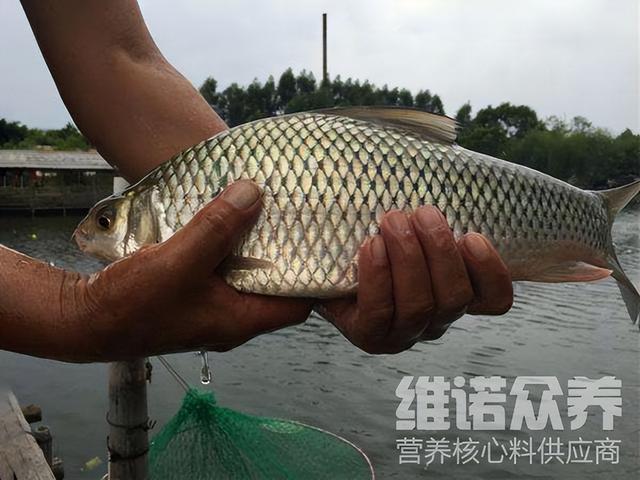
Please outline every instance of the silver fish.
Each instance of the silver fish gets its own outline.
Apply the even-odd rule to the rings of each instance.
[[[235,249],[226,272],[227,283],[242,291],[282,296],[335,297],[352,294],[357,287],[357,250],[364,238],[377,232],[382,213],[393,209],[410,210],[426,204],[436,205],[444,214],[457,237],[469,232],[481,232],[494,244],[515,280],[547,282],[588,281],[612,276],[617,280],[634,323],[640,311],[640,295],[621,268],[612,245],[611,228],[614,217],[640,190],[640,181],[607,191],[585,191],[537,171],[468,150],[455,144],[456,126],[452,119],[415,110],[383,107],[348,107],[261,119],[223,132],[180,153],[121,194],[107,198],[95,205],[76,230],[75,237],[82,250],[108,260],[119,259],[146,244],[165,241],[228,184],[242,178],[254,180],[264,191],[264,211],[255,226]]]

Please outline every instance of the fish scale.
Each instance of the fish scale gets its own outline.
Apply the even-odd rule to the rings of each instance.
[[[613,272],[634,321],[640,310],[640,296],[620,266],[613,249],[610,233],[614,215],[640,191],[640,182],[601,192],[585,191],[537,171],[465,149],[453,142],[455,126],[448,120],[423,112],[400,109],[347,107],[328,111],[299,113],[254,121],[221,133],[173,157],[121,195],[99,202],[78,228],[78,243],[87,251],[112,260],[131,253],[144,244],[164,241],[193,218],[194,214],[231,182],[243,179],[254,180],[263,190],[263,210],[257,222],[235,248],[224,275],[227,283],[242,291],[283,296],[336,297],[353,293],[357,287],[357,251],[365,238],[378,232],[382,215],[393,209],[409,211],[424,205],[435,205],[442,211],[457,238],[468,232],[481,232],[496,248],[515,280],[556,281],[585,281],[603,278]],[[107,231],[100,231],[98,219],[102,215],[109,215]]]
[[[436,205],[442,210],[456,235],[477,231],[489,237],[507,262],[519,253],[543,250],[545,242],[583,239],[592,250],[602,250],[606,241],[607,214],[598,198],[536,172],[502,162],[457,146],[425,141],[399,129],[382,128],[367,122],[344,117],[309,113],[257,121],[231,130],[199,144],[164,164],[145,182],[163,202],[155,207],[164,209],[159,240],[164,240],[190,220],[197,211],[227,184],[240,179],[255,180],[264,189],[264,211],[253,230],[234,251],[235,256],[267,260],[273,267],[230,271],[228,281],[240,290],[279,295],[333,296],[353,291],[357,283],[357,249],[366,236],[376,233],[383,213],[393,209],[410,210],[426,204]]]

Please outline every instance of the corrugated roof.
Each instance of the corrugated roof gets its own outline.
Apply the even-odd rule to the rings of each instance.
[[[18,150],[0,150],[0,168],[28,168],[44,170],[49,169],[106,170],[114,170],[97,152],[67,151]]]

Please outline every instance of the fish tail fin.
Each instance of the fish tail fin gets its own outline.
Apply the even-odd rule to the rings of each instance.
[[[637,323],[640,316],[640,294],[632,282],[623,270],[613,250],[609,255],[608,261],[609,266],[612,270],[612,275],[616,280],[631,320],[634,324]]]
[[[634,324],[638,322],[640,315],[640,294],[623,269],[619,261],[615,252],[613,241],[610,238],[607,256],[608,265],[612,271],[612,275],[616,280],[631,319]],[[608,214],[609,222],[609,229],[612,228],[615,217],[640,191],[640,179],[626,185],[612,189],[593,192],[602,198]]]
[[[605,190],[593,191],[591,192],[602,198],[608,213],[610,226],[612,226],[615,217],[640,191],[640,179],[620,187]]]

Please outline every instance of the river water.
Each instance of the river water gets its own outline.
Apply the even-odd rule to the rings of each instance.
[[[248,413],[293,419],[332,431],[359,445],[369,455],[380,478],[412,479],[416,478],[499,479],[523,478],[564,479],[638,478],[640,470],[639,440],[640,424],[640,346],[637,326],[632,326],[614,282],[610,279],[595,283],[551,285],[525,283],[516,285],[516,303],[509,314],[496,318],[463,316],[440,341],[416,345],[412,350],[394,356],[371,356],[356,350],[326,322],[313,317],[303,325],[261,337],[228,353],[210,353],[215,378],[211,386],[222,404]],[[516,377],[556,376],[564,394],[557,398],[564,429],[554,431],[549,423],[543,430],[467,431],[452,429],[445,431],[396,431],[396,410],[400,402],[395,390],[403,376],[463,376],[467,383],[474,376],[500,376],[506,378],[507,394]],[[82,472],[83,464],[96,456],[106,461],[106,365],[73,365],[0,351],[0,384],[12,388],[21,402],[39,404],[55,437],[57,453],[64,459],[67,479],[99,478],[107,469],[104,464],[89,472]],[[82,255],[68,239],[80,217],[12,217],[0,216],[0,243],[62,267],[89,273],[100,266]],[[614,417],[613,430],[604,431],[602,410],[591,407],[585,426],[572,431],[566,409],[567,380],[579,376],[598,378],[610,375],[622,380],[622,417]],[[453,456],[425,467],[425,456],[418,464],[399,464],[398,440],[405,437],[423,440],[446,438],[452,450],[456,437],[478,441],[478,456],[464,465]],[[584,457],[593,463],[561,463],[557,458],[545,457],[550,462],[542,465],[540,452],[530,460],[501,458],[501,448],[513,439],[531,441],[535,449],[547,438],[560,439],[565,461],[569,442],[580,438],[592,443],[592,452]],[[151,416],[162,426],[178,409],[184,392],[156,361],[149,392]],[[637,210],[621,214],[613,231],[621,261],[637,285],[640,281],[639,215]],[[199,361],[192,353],[167,357],[188,381],[199,385]],[[596,443],[607,438],[618,441],[619,463],[602,460],[595,462]],[[494,443],[492,464],[479,451],[487,442]],[[511,418],[515,397],[508,395],[505,403],[507,422]],[[530,390],[536,413],[541,405],[541,390]]]

